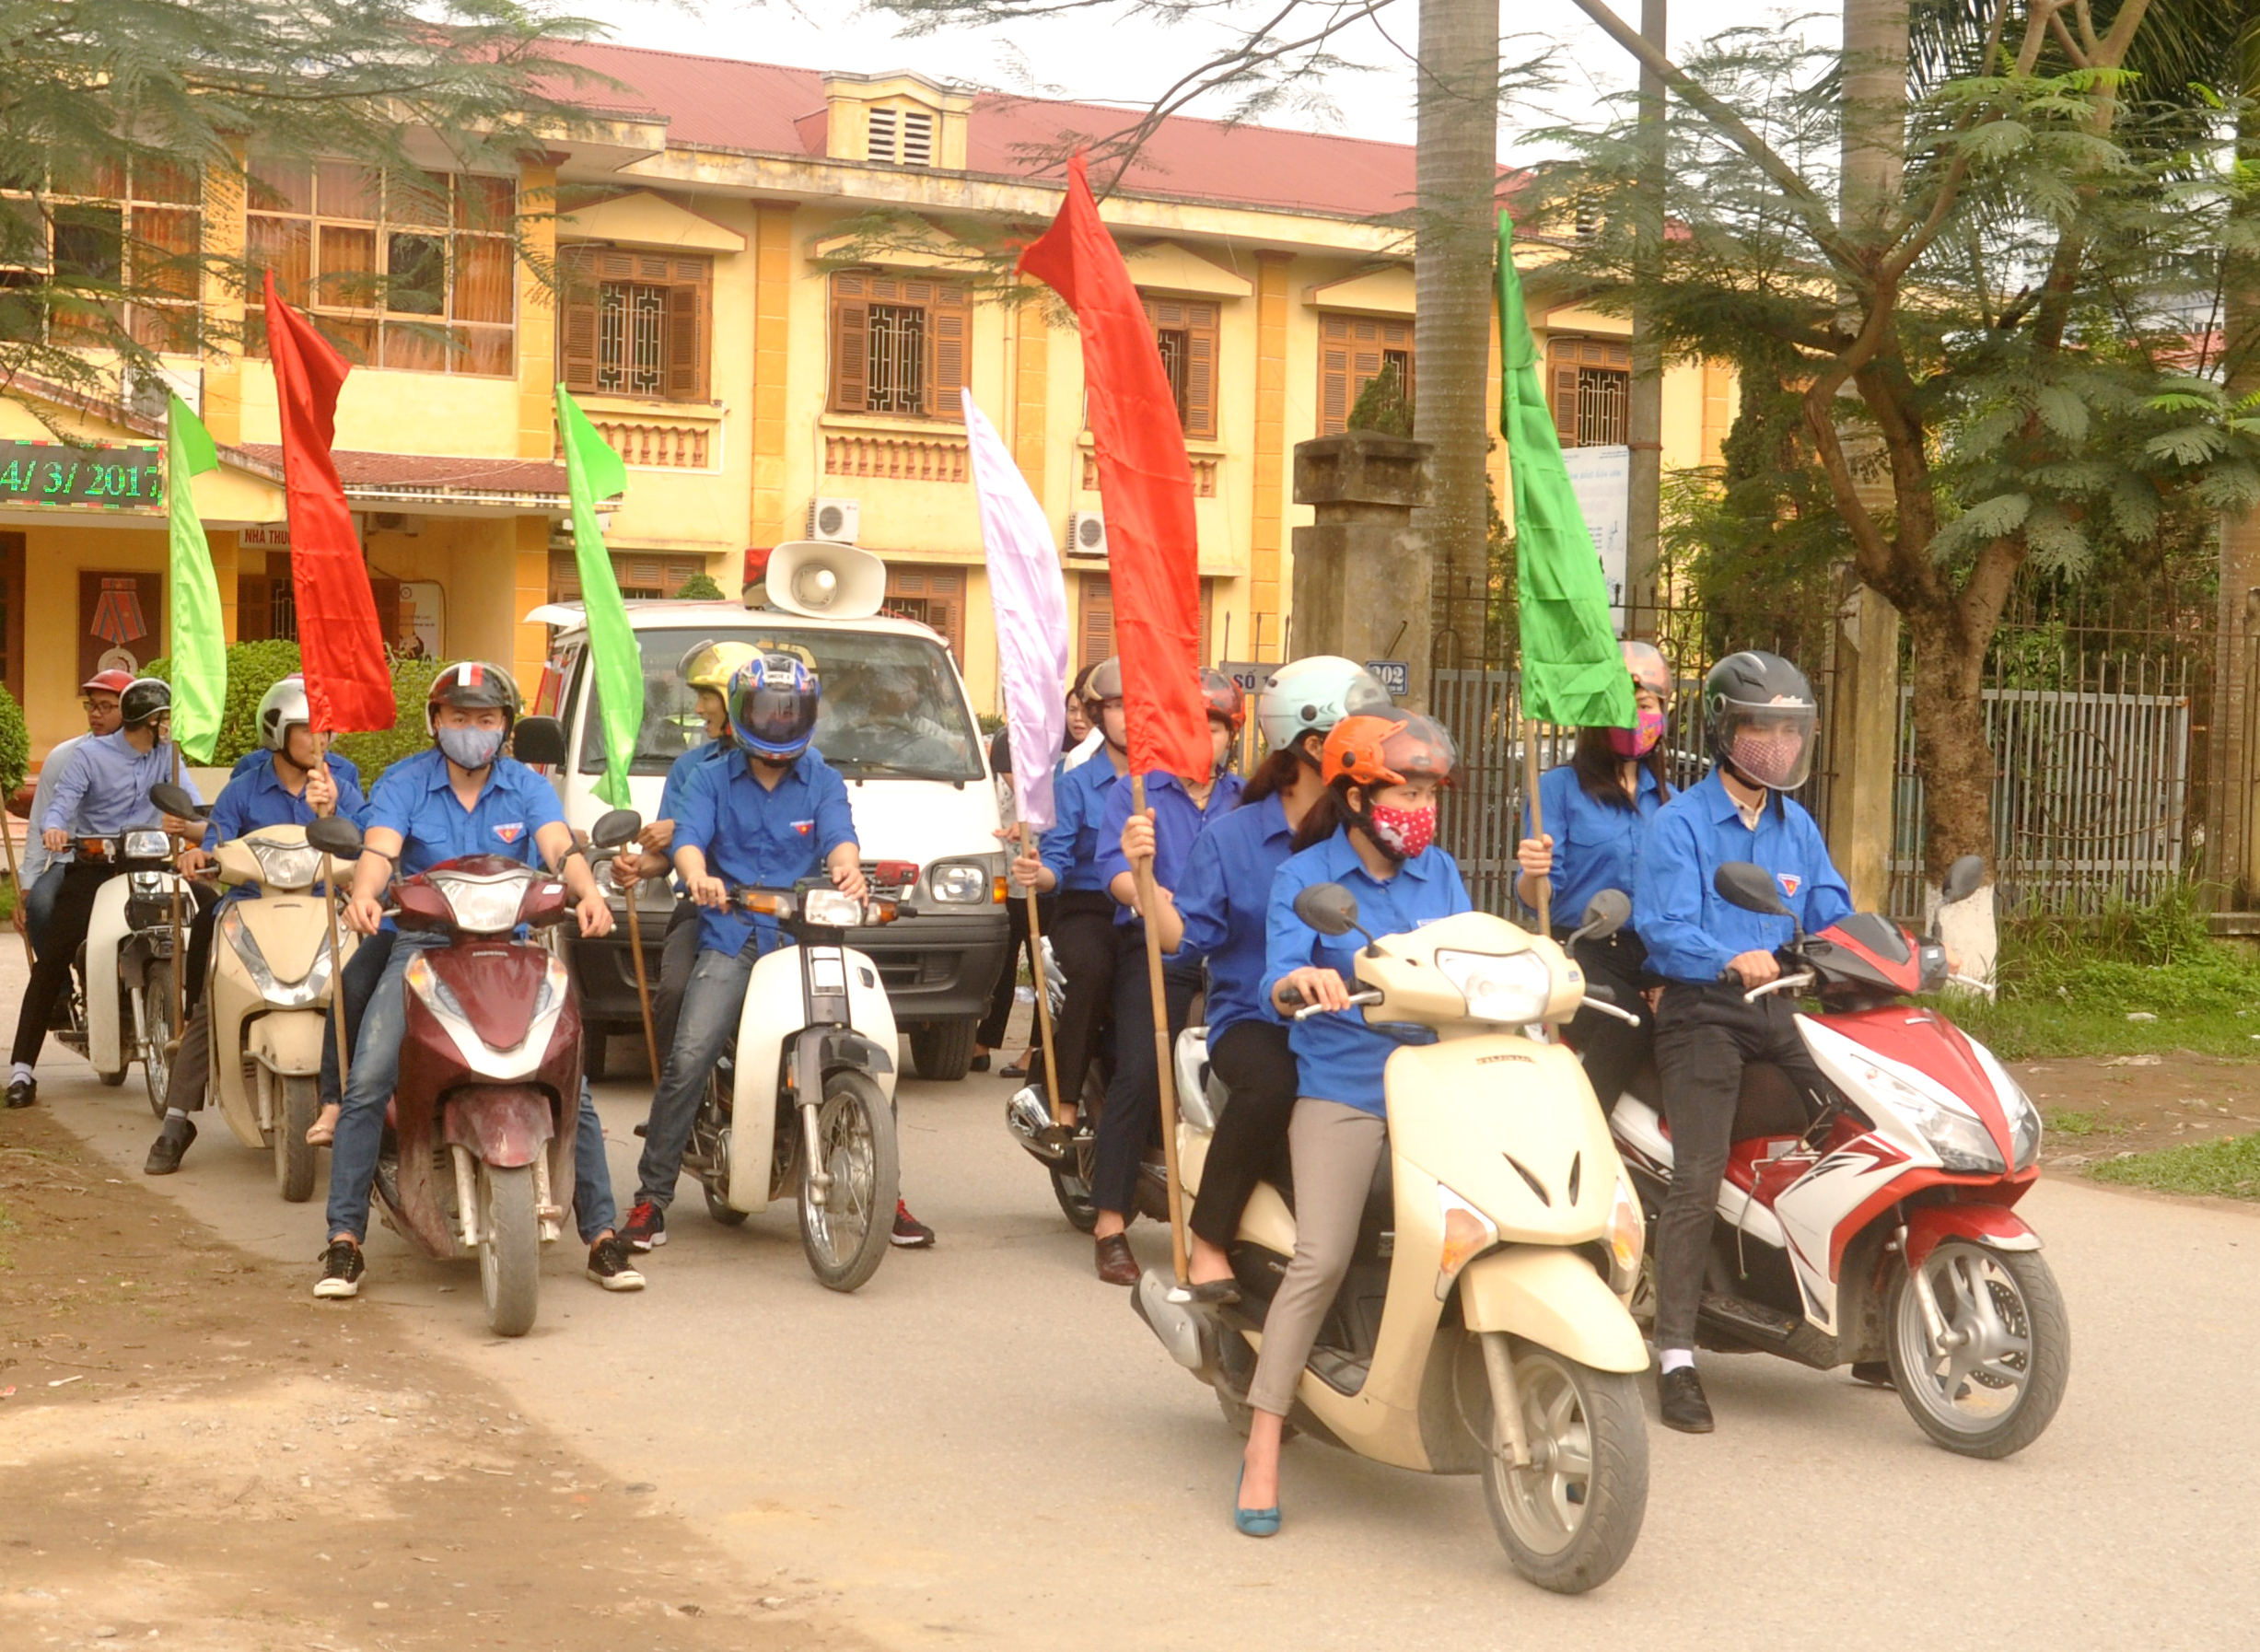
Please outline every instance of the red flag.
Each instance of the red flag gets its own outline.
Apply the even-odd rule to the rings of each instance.
[[[1067,196],[1051,229],[1023,251],[1018,269],[1049,284],[1077,314],[1082,339],[1088,408],[1106,523],[1117,646],[1124,673],[1131,768],[1137,774],[1166,772],[1203,780],[1210,773],[1212,750],[1198,678],[1198,573],[1193,482],[1177,408],[1150,325],[1119,250],[1101,221],[1081,155],[1070,160]]]
[[[343,487],[331,455],[337,396],[350,368],[303,317],[282,300],[270,270],[264,280],[265,318],[280,417],[295,596],[304,679],[313,726],[319,731],[374,731],[392,728],[396,715],[390,674],[367,574]]]

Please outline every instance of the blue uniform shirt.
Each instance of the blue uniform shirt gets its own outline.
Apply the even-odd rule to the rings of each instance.
[[[1102,754],[1094,753],[1091,759],[1061,774],[1054,785],[1055,820],[1042,840],[1042,861],[1055,876],[1057,889],[1064,890],[1104,890],[1105,883],[1097,867],[1101,849],[1099,827],[1112,792],[1121,778]]]
[[[1244,785],[1239,776],[1226,772],[1216,778],[1206,809],[1196,803],[1179,777],[1162,772],[1146,776],[1146,799],[1154,818],[1156,843],[1153,875],[1159,886],[1175,892],[1182,878],[1187,854],[1208,824],[1221,820],[1237,808]],[[1098,858],[1097,870],[1101,888],[1111,888],[1113,878],[1133,870],[1121,847],[1121,835],[1131,815],[1136,791],[1133,785],[1122,783],[1111,790],[1097,832]],[[1117,905],[1113,920],[1118,925],[1138,926],[1141,922],[1127,905]]]
[[[1355,931],[1341,938],[1325,937],[1303,923],[1292,909],[1295,897],[1304,888],[1327,881],[1343,884],[1357,898],[1359,922],[1377,937],[1406,932],[1472,908],[1455,861],[1434,846],[1405,861],[1390,879],[1376,879],[1366,868],[1343,829],[1326,841],[1287,859],[1275,877],[1268,911],[1266,961],[1261,994],[1267,1002],[1279,980],[1301,966],[1331,968],[1356,992],[1355,953],[1366,943]],[[1298,1063],[1299,1094],[1384,1115],[1383,1074],[1389,1055],[1400,1045],[1433,1043],[1437,1034],[1426,1027],[1368,1025],[1361,1008],[1290,1022],[1290,1045]]]
[[[657,820],[679,821],[687,789],[694,777],[719,760],[735,754],[740,750],[732,739],[711,740],[684,751],[671,762],[664,783]]]
[[[857,843],[845,782],[812,747],[803,752],[773,790],[760,785],[742,752],[736,762],[705,764],[693,771],[683,788],[672,847],[695,847],[705,856],[709,874],[731,883],[779,890],[822,873],[827,855],[838,845]],[[736,957],[757,934],[762,953],[777,945],[776,923],[769,916],[701,908],[701,948]]]
[[[282,785],[270,751],[262,750],[246,755],[237,765],[214,804],[202,846],[207,851],[264,827],[294,824],[303,826],[318,818],[300,794],[293,794]],[[324,758],[337,789],[336,811],[340,817],[361,824],[366,806],[355,764],[333,752]]]
[[[1639,855],[1636,878],[1634,925],[1648,949],[1649,966],[1668,979],[1694,983],[1716,982],[1731,959],[1747,951],[1777,949],[1793,937],[1790,919],[1749,913],[1718,896],[1712,882],[1720,864],[1751,861],[1773,873],[1784,902],[1809,934],[1826,928],[1852,912],[1848,892],[1810,814],[1795,801],[1771,793],[1756,831],[1746,826],[1718,770],[1697,785],[1673,797],[1656,816]]]
[[[133,829],[157,827],[162,814],[147,798],[150,787],[174,779],[175,755],[170,742],[158,742],[146,754],[135,750],[122,728],[105,736],[87,738],[76,748],[59,778],[40,830],[64,830],[82,836],[116,836]],[[204,800],[186,767],[180,772],[180,783],[199,803]]]
[[[1269,895],[1277,868],[1289,857],[1293,833],[1276,793],[1217,818],[1195,838],[1172,892],[1185,928],[1178,958],[1207,960],[1206,1021],[1211,1046],[1226,1030],[1244,1020],[1278,1020],[1262,992],[1266,955]]]
[[[1551,915],[1554,923],[1574,928],[1593,895],[1607,888],[1632,895],[1637,851],[1651,820],[1665,804],[1655,776],[1646,765],[1638,766],[1637,806],[1628,808],[1601,801],[1585,790],[1573,766],[1565,763],[1546,772],[1538,783],[1545,832],[1554,837]],[[1532,836],[1532,822],[1526,808],[1522,834]]]
[[[402,834],[403,846],[397,870],[402,878],[417,875],[444,861],[474,855],[499,855],[536,866],[542,864],[533,839],[542,826],[565,821],[556,793],[548,780],[511,757],[495,756],[473,807],[467,811],[452,792],[445,755],[436,747],[391,764],[379,778],[362,816],[363,829],[388,828]]]

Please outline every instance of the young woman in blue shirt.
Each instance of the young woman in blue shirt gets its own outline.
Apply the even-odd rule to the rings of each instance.
[[[1335,725],[1322,748],[1321,774],[1326,788],[1295,835],[1299,848],[1276,873],[1268,909],[1265,997],[1282,1016],[1311,1004],[1325,1011],[1289,1027],[1299,1087],[1288,1132],[1296,1202],[1296,1251],[1265,1316],[1263,1343],[1249,1394],[1252,1416],[1235,1507],[1235,1524],[1245,1535],[1269,1536],[1279,1529],[1278,1467],[1283,1425],[1317,1332],[1348,1268],[1371,1181],[1386,1144],[1385,1065],[1398,1045],[1435,1041],[1426,1028],[1370,1025],[1349,1006],[1357,939],[1322,936],[1293,910],[1297,894],[1315,883],[1343,883],[1357,899],[1361,925],[1377,936],[1403,933],[1471,908],[1457,865],[1434,844],[1438,797],[1454,767],[1453,742],[1439,724],[1415,715],[1403,719],[1351,716]]]
[[[1271,1012],[1263,993],[1271,882],[1292,851],[1292,837],[1324,791],[1320,754],[1326,734],[1347,715],[1389,713],[1387,691],[1367,669],[1346,657],[1322,656],[1291,662],[1271,675],[1256,712],[1269,754],[1245,786],[1241,807],[1206,828],[1195,841],[1175,890],[1162,889],[1152,921],[1165,948],[1189,960],[1206,960],[1207,1045],[1210,1063],[1231,1094],[1207,1150],[1199,1193],[1190,1216],[1190,1276],[1197,1299],[1233,1302],[1240,1297],[1228,1252],[1258,1181],[1291,1188],[1285,1146],[1297,1092],[1296,1068],[1287,1026]],[[1123,853],[1132,860],[1153,852],[1152,822],[1138,816],[1124,828]]]
[[[1526,807],[1516,890],[1522,905],[1535,912],[1540,887],[1549,887],[1554,937],[1566,942],[1593,895],[1609,888],[1631,896],[1637,852],[1656,814],[1672,797],[1663,737],[1672,684],[1670,667],[1659,651],[1646,642],[1625,641],[1621,647],[1633,683],[1638,721],[1633,728],[1586,727],[1578,729],[1572,760],[1545,773],[1538,787],[1545,832],[1534,834]],[[1611,1106],[1653,1050],[1653,1018],[1645,994],[1657,983],[1648,968],[1647,948],[1629,924],[1606,939],[1579,942],[1574,951],[1590,986],[1606,987],[1608,1001],[1641,1018],[1637,1028],[1584,1007],[1564,1030],[1565,1041],[1580,1053],[1590,1081],[1603,1108]]]

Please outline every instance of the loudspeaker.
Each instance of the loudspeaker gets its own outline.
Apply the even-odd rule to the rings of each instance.
[[[780,544],[770,553],[762,588],[749,594],[749,606],[756,599],[770,607],[806,616],[858,619],[877,614],[886,596],[886,567],[880,556],[856,546],[818,541],[800,541]]]

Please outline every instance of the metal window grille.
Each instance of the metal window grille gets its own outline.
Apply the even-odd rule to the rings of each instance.
[[[926,314],[919,306],[871,305],[868,313],[868,408],[875,413],[918,413],[926,410]]]
[[[270,637],[278,640],[297,641],[298,634],[296,611],[295,585],[289,576],[273,580],[270,587]]]
[[[597,383],[600,390],[619,393],[656,396],[665,393],[663,351],[666,292],[662,287],[608,282],[600,290],[599,311],[599,351]]]
[[[1180,329],[1158,329],[1156,336],[1162,363],[1182,426],[1187,423],[1189,415],[1188,387],[1190,340],[1187,331]]]
[[[1627,441],[1629,373],[1580,366],[1578,376],[1578,445],[1582,447],[1622,445]]]

